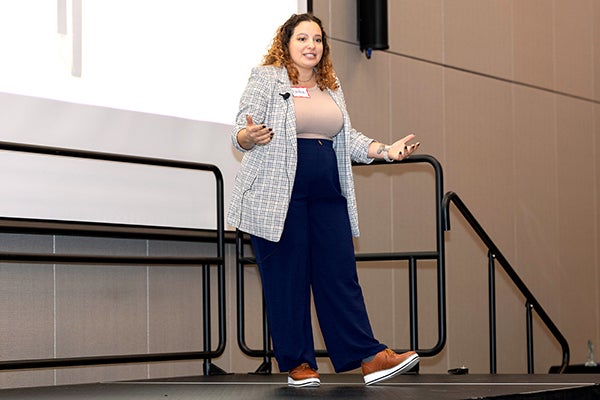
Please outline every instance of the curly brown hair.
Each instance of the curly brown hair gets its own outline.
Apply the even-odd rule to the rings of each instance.
[[[330,49],[327,41],[327,37],[320,19],[309,13],[303,14],[294,14],[282,25],[278,29],[274,38],[271,46],[263,60],[263,65],[267,65],[282,66],[286,68],[292,84],[298,84],[298,71],[292,62],[289,50],[289,43],[294,30],[298,24],[305,21],[317,23],[322,33],[323,53],[320,61],[315,68],[317,85],[322,90],[328,88],[335,91],[339,86],[329,57]]]

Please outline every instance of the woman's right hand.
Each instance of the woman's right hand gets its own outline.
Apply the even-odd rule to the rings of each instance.
[[[238,132],[238,143],[244,148],[248,150],[257,145],[264,145],[270,142],[273,136],[272,128],[269,128],[265,125],[256,125],[253,121],[251,115],[246,115],[246,127]]]

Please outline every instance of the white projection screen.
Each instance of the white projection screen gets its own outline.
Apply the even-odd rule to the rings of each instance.
[[[306,1],[290,0],[0,0],[0,141],[217,164],[224,176],[226,208],[232,182],[239,165],[240,155],[232,148],[229,137],[240,96],[252,67],[259,64],[278,26],[293,13],[306,11]],[[209,173],[0,150],[0,180],[2,184],[0,216],[58,220],[102,222],[212,229],[216,227],[214,176]]]

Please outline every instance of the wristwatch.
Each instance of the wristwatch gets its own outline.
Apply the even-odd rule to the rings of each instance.
[[[388,155],[389,150],[391,147],[390,145],[386,145],[382,143],[378,148],[377,150],[377,154],[382,154],[383,152],[383,158],[388,162],[393,162],[393,160],[389,158],[389,153]]]

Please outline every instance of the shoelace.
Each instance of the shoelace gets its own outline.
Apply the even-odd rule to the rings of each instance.
[[[308,363],[304,363],[300,365],[292,370],[291,373],[292,374],[294,373],[303,371],[307,369],[311,369]]]
[[[397,354],[391,349],[389,348],[386,348],[385,351],[388,356],[393,357]]]

